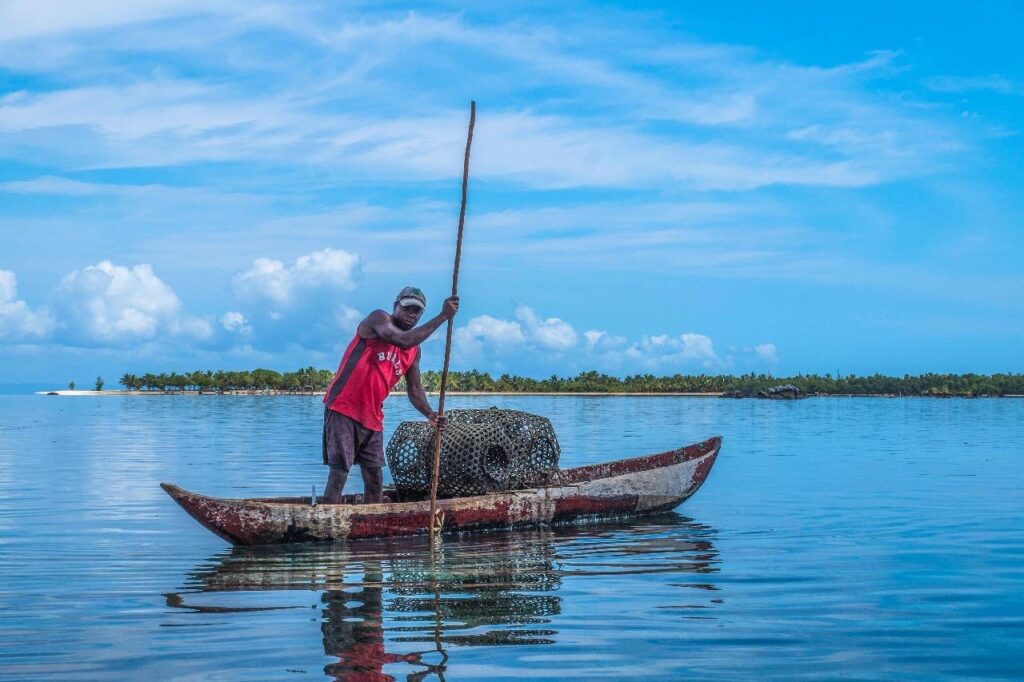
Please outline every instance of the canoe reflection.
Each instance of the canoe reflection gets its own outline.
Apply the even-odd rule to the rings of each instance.
[[[558,633],[551,623],[562,613],[562,597],[558,593],[564,580],[576,577],[646,573],[672,573],[687,577],[677,586],[695,594],[694,602],[705,608],[708,589],[715,590],[709,579],[694,576],[717,572],[718,555],[712,544],[714,530],[672,513],[625,525],[603,524],[587,528],[544,529],[445,538],[432,558],[425,538],[359,542],[350,544],[234,547],[192,572],[184,592],[221,593],[255,590],[313,590],[321,592],[323,651],[338,660],[323,669],[329,677],[347,680],[393,680],[383,666],[406,665],[405,679],[444,678],[450,647],[555,644]],[[198,594],[167,594],[168,606],[216,613],[256,609],[198,605]]]

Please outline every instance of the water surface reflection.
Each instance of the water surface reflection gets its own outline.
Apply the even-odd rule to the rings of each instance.
[[[466,647],[544,647],[559,641],[559,621],[570,600],[621,599],[625,604],[640,595],[604,595],[585,586],[564,589],[569,582],[663,573],[674,589],[672,603],[661,606],[674,609],[707,609],[718,600],[708,599],[719,560],[712,529],[676,514],[666,514],[629,524],[604,524],[581,528],[561,528],[470,535],[445,539],[432,558],[424,538],[362,542],[347,544],[232,548],[194,569],[182,590],[166,595],[168,606],[221,617],[238,614],[240,629],[251,611],[308,608],[308,604],[252,606],[240,591],[318,591],[323,653],[335,659],[323,668],[328,677],[348,680],[443,679]]]

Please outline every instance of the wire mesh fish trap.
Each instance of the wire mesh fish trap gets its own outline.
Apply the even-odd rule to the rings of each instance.
[[[547,418],[520,411],[492,408],[447,411],[447,427],[442,435],[438,496],[443,498],[471,496],[492,492],[532,487],[547,484],[558,470],[560,450],[551,422]],[[429,495],[433,455],[433,429],[425,421],[409,421],[399,424],[387,447],[386,456],[397,488],[403,495]]]

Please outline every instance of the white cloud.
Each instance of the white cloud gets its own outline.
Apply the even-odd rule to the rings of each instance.
[[[323,285],[332,286],[348,290],[355,288],[355,278],[358,274],[359,266],[359,256],[345,251],[327,248],[321,251],[299,257],[292,269],[294,278],[297,283],[314,286]]]
[[[354,330],[360,321],[361,322],[364,316],[361,312],[356,309],[344,304],[340,304],[334,311],[334,319],[338,328],[344,330]]]
[[[150,136],[165,135],[183,141],[199,142],[197,135],[242,126],[266,127],[280,123],[281,111],[254,102],[228,101],[217,89],[197,82],[173,80],[147,80],[122,86],[100,85],[42,92],[13,91],[0,98],[0,131],[18,132],[74,126],[87,128],[113,142],[126,141],[154,143],[156,139]],[[215,156],[208,145],[199,145],[208,147],[200,158]]]
[[[762,359],[774,363],[778,362],[777,350],[775,344],[771,343],[763,343],[755,346],[754,349],[755,354]]]
[[[516,309],[516,317],[522,323],[525,336],[531,341],[546,349],[558,351],[565,351],[570,349],[578,343],[578,335],[571,325],[558,318],[549,318],[542,320],[529,306],[521,305]]]
[[[171,320],[168,326],[168,330],[172,335],[179,336],[186,336],[201,340],[208,339],[213,336],[214,332],[213,325],[207,320],[200,318],[188,316],[184,316]]]
[[[340,294],[354,289],[361,272],[361,260],[358,255],[339,249],[326,248],[299,257],[290,265],[273,258],[257,258],[247,270],[237,273],[232,279],[232,286],[239,303],[238,315],[244,318],[244,325],[248,330],[247,342],[262,350],[282,351],[303,349],[310,351],[332,353],[346,344],[349,337],[364,316],[360,311],[342,300]]]
[[[0,189],[7,192],[23,194],[48,194],[68,196],[96,196],[104,193],[104,186],[96,183],[88,183],[55,176],[43,176],[30,180],[14,181],[0,184]]]
[[[696,364],[706,368],[718,366],[723,362],[714,349],[713,342],[708,336],[694,333],[685,333],[678,336],[663,335],[645,336],[622,351],[621,355],[651,370],[657,369],[664,370],[679,369]],[[615,350],[610,353],[614,356],[619,355]]]
[[[605,352],[620,351],[628,346],[628,341],[625,337],[619,336],[611,335],[605,331],[594,330],[590,330],[583,333],[586,340],[586,349],[590,351],[595,351],[599,353]]]
[[[233,289],[240,298],[247,299],[258,299],[262,298],[280,304],[286,304],[290,301],[292,290],[292,276],[281,261],[268,258],[256,258],[249,269],[234,276],[232,280]]]
[[[106,345],[124,345],[157,338],[161,334],[189,337],[200,340],[209,338],[213,332],[209,322],[183,314],[181,302],[171,288],[157,277],[149,264],[140,264],[129,268],[104,260],[97,264],[68,274],[62,280],[58,288],[62,325],[68,333],[72,343],[82,342]]]
[[[126,3],[115,0],[77,0],[73,2],[60,2],[53,0],[8,0],[0,5],[0,40],[14,40],[79,31],[85,31],[155,20],[190,13],[214,13],[218,5],[196,0],[150,0],[138,3]],[[234,3],[219,3],[226,6]]]
[[[242,313],[235,311],[226,311],[219,320],[224,329],[230,332],[247,335],[252,333],[252,329],[248,324],[247,320]]]
[[[33,311],[24,300],[17,300],[17,281],[15,273],[7,270],[0,270],[0,341],[23,341],[43,339],[49,336],[55,326],[52,315],[46,309]]]
[[[0,302],[13,302],[16,298],[17,291],[16,276],[12,271],[0,270]]]
[[[687,359],[694,359],[706,362],[716,361],[718,357],[714,350],[712,342],[710,338],[704,335],[692,333],[685,333],[680,336],[682,343],[682,356]]]
[[[269,302],[284,307],[290,306],[301,292],[321,287],[333,289],[353,290],[360,271],[360,260],[358,255],[341,250],[327,248],[320,251],[299,257],[292,266],[287,267],[279,260],[267,258],[256,258],[249,269],[234,276],[232,282],[235,293],[244,300]]]
[[[209,187],[194,187],[153,184],[128,184],[85,182],[64,177],[46,175],[31,179],[0,183],[0,191],[29,195],[48,195],[83,199],[93,197],[103,199],[105,210],[112,210],[119,202],[130,207],[138,207],[148,211],[159,205],[172,205],[176,207],[173,216],[179,224],[186,222],[181,216],[191,208],[198,207],[202,210],[215,205],[217,210],[229,211],[237,215],[240,211],[268,203],[269,198],[262,194],[235,192],[221,192]]]
[[[516,310],[516,320],[507,320],[484,314],[470,319],[465,325],[454,329],[453,338],[457,352],[464,362],[488,363],[502,357],[514,356],[520,360],[528,360],[528,356],[536,354],[538,358],[548,359],[553,352],[563,352],[577,345],[579,335],[568,323],[556,318],[541,319],[529,306],[521,305]]]
[[[526,340],[521,326],[518,322],[499,319],[488,315],[480,315],[469,320],[465,326],[456,328],[452,336],[459,353],[475,356],[479,355],[487,346],[499,350],[504,350],[523,344]]]

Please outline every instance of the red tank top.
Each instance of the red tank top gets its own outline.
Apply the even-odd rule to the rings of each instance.
[[[367,428],[376,431],[383,431],[383,415],[382,404],[391,390],[416,359],[419,352],[418,346],[404,350],[379,338],[364,339],[357,333],[350,343],[328,388],[323,401],[328,408],[352,418]]]

